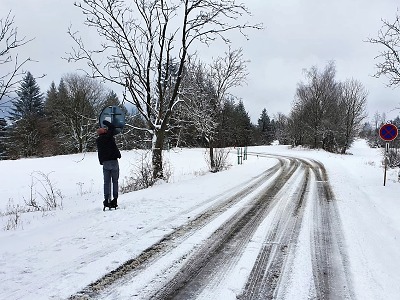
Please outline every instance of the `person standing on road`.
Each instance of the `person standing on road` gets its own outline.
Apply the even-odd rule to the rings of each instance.
[[[108,128],[103,128],[101,127],[97,129],[98,136],[96,142],[98,153],[98,158],[101,165],[103,165],[104,187],[104,191],[103,212],[106,207],[113,208],[117,208],[118,190],[119,169],[119,165],[118,160],[121,156],[120,152],[116,144],[114,136],[116,134],[115,127],[110,121],[104,120],[103,123]],[[112,184],[112,192],[113,200],[111,200],[111,182]]]

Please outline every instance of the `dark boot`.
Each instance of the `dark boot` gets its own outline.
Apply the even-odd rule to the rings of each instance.
[[[109,207],[110,210],[111,208],[110,204],[111,204],[108,199],[107,199],[103,201],[103,211],[105,211],[105,208],[108,207]]]
[[[115,210],[118,206],[117,202],[117,198],[115,198],[111,201],[110,205],[110,208],[115,208]]]

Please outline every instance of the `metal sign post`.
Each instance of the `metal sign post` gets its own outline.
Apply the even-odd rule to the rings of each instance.
[[[381,139],[387,142],[385,146],[384,165],[384,181],[383,185],[385,186],[386,182],[387,162],[387,155],[389,151],[389,142],[395,140],[398,135],[398,129],[395,125],[391,124],[387,123],[389,124],[385,124],[380,128],[379,133]]]
[[[386,143],[385,148],[384,163],[384,181],[383,186],[387,185],[386,184],[386,180],[387,166],[387,156],[389,149],[389,143]]]
[[[243,164],[243,154],[242,149],[243,148],[239,147],[237,148],[238,162],[239,165]]]

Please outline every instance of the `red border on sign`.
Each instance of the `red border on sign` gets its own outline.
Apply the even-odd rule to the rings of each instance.
[[[387,142],[392,141],[398,136],[398,128],[393,124],[392,124],[388,123],[390,124],[385,124],[382,126],[381,127],[379,131],[379,136],[380,134],[381,139]],[[389,131],[394,130],[396,134],[389,137],[388,137],[381,131],[385,130]]]

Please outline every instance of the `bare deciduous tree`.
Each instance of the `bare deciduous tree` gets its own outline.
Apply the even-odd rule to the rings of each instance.
[[[1,68],[0,79],[0,110],[11,100],[10,97],[21,81],[21,75],[25,74],[23,67],[27,62],[32,60],[28,58],[20,60],[17,53],[15,53],[16,49],[24,45],[30,41],[24,37],[20,38],[18,35],[18,31],[14,23],[14,18],[9,11],[6,17],[0,19],[0,64]]]
[[[371,38],[367,41],[374,44],[379,44],[384,46],[384,48],[376,58],[381,59],[381,61],[376,64],[378,71],[376,72],[375,77],[379,77],[383,75],[387,76],[389,80],[388,86],[392,86],[395,87],[400,85],[400,15],[398,10],[394,21],[382,20],[383,24],[382,28],[379,30],[377,38]]]
[[[280,111],[274,118],[276,123],[275,134],[276,139],[282,144],[288,144],[290,143],[290,139],[287,128],[288,126],[288,117],[282,113]]]
[[[306,73],[309,80],[306,84],[302,83],[298,86],[296,94],[296,100],[292,109],[291,116],[289,120],[288,126],[292,139],[294,145],[305,145],[314,148],[322,148],[331,152],[341,152],[343,155],[351,145],[357,135],[363,120],[366,116],[366,109],[367,93],[362,84],[356,80],[352,79],[343,83],[335,81],[335,66],[333,62],[330,62],[323,72],[318,72],[316,66]]]
[[[121,86],[125,89],[125,100],[134,104],[147,123],[147,128],[152,135],[152,161],[154,178],[163,178],[162,153],[166,133],[169,129],[171,116],[178,103],[184,101],[180,94],[181,83],[185,65],[190,54],[195,52],[195,47],[198,42],[208,44],[219,38],[228,43],[226,32],[234,30],[242,31],[247,28],[262,28],[258,25],[251,25],[240,21],[241,16],[250,14],[247,8],[242,4],[237,4],[235,0],[203,0],[199,1],[187,0],[159,0],[155,1],[143,0],[136,0],[130,1],[130,7],[124,0],[84,0],[74,4],[86,15],[86,25],[95,29],[102,39],[102,44],[98,47],[91,50],[84,43],[81,37],[70,29],[69,33],[76,43],[77,47],[69,54],[69,59],[74,61],[85,60],[91,69],[91,76],[100,78]]]
[[[215,168],[214,146],[215,135],[220,124],[221,111],[225,101],[229,95],[229,90],[233,88],[244,84],[247,74],[246,62],[243,58],[242,49],[233,50],[229,49],[224,56],[217,57],[208,68],[200,64],[192,64],[185,75],[182,93],[186,102],[187,114],[194,125],[208,144],[210,169],[213,171]]]
[[[344,82],[341,86],[342,93],[341,97],[341,101],[339,105],[343,111],[342,119],[344,131],[344,138],[341,144],[341,152],[343,155],[350,146],[359,132],[362,122],[366,117],[366,109],[367,97],[368,93],[360,82],[356,80],[352,79]]]
[[[95,131],[98,121],[97,117],[101,110],[105,105],[107,98],[106,91],[103,85],[98,81],[79,75],[73,73],[64,75],[61,80],[57,91],[53,91],[53,93],[48,93],[45,105],[47,114],[55,125],[56,139],[60,145],[63,153],[81,153],[89,149],[94,146],[95,136]]]
[[[225,56],[217,58],[214,62],[211,67],[211,76],[214,82],[216,91],[216,100],[219,105],[222,106],[224,101],[229,95],[229,90],[235,87],[240,86],[245,83],[246,77],[248,76],[246,62],[243,57],[242,49],[232,50],[229,48],[228,52],[225,53]],[[210,134],[208,138],[210,153],[211,169],[213,169],[215,164],[214,161],[214,155],[213,146],[214,136]],[[222,120],[217,120],[216,125],[218,125]]]
[[[318,148],[323,147],[324,140],[331,128],[331,124],[327,124],[326,122],[328,115],[333,111],[333,107],[338,96],[338,91],[337,84],[334,79],[336,71],[334,62],[330,62],[323,72],[319,72],[318,68],[315,66],[305,72],[308,82],[307,84],[301,83],[299,84],[296,92],[296,106],[301,107],[302,113],[297,116],[303,115],[301,119],[307,129],[307,136],[303,137],[312,148]]]
[[[200,138],[204,138],[208,143],[208,136],[213,134],[217,125],[215,116],[219,110],[218,104],[216,100],[216,91],[214,85],[213,80],[210,76],[210,71],[206,65],[191,59],[186,65],[184,76],[182,80],[181,91],[181,96],[184,101],[180,106],[177,117],[182,122],[186,122],[193,126]]]

